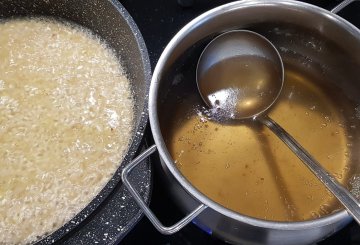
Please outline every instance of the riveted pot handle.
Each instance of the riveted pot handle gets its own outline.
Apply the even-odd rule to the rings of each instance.
[[[345,0],[343,1],[331,10],[330,12],[337,14],[337,13],[350,4],[356,0]]]
[[[204,204],[199,205],[198,207],[185,217],[175,224],[171,226],[167,227],[162,224],[142,199],[138,193],[131,184],[128,179],[128,176],[133,169],[140,163],[149,156],[157,150],[156,145],[153,145],[146,150],[137,157],[126,166],[123,170],[121,176],[122,180],[126,187],[129,191],[136,202],[144,212],[144,213],[151,222],[159,232],[163,234],[168,235],[175,233],[181,229],[190,222],[204,210],[208,207]]]

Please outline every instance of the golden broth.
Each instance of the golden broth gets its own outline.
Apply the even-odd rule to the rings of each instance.
[[[171,116],[163,120],[162,130],[169,151],[181,172],[196,188],[213,200],[230,209],[246,215],[263,219],[281,221],[294,221],[307,220],[328,214],[341,207],[337,200],[331,195],[321,183],[287,147],[284,143],[268,129],[257,122],[249,121],[242,122],[238,121],[219,122],[210,118],[211,116],[196,92],[183,91],[176,89],[179,96],[167,96],[172,98],[167,103],[175,107]],[[303,72],[296,69],[286,68],[284,88],[277,102],[269,112],[270,117],[281,125],[301,144],[329,171],[341,182],[345,183],[350,171],[350,160],[351,140],[342,112],[345,108],[353,106],[349,100],[343,100],[341,108],[334,103],[333,98],[334,89],[318,81],[313,77],[305,77]]]

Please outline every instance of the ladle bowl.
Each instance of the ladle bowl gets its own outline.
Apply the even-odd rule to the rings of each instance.
[[[254,32],[245,30],[239,31],[230,31],[218,36],[209,43],[201,55],[197,67],[197,84],[202,98],[208,106],[216,108],[224,114],[233,118],[242,119],[253,118],[269,109],[275,103],[281,92],[284,81],[284,68],[280,55],[274,46],[264,37]]]
[[[266,115],[266,111],[275,103],[282,90],[284,79],[284,67],[280,56],[273,44],[264,37],[256,33],[245,30],[234,30],[222,34],[213,39],[204,49],[198,61],[196,78],[199,91],[205,103],[210,107],[215,108],[215,113],[234,119],[250,119],[259,121],[266,126],[286,144],[293,152],[333,194],[343,205],[351,216],[360,224],[360,204],[352,195],[349,191],[345,188],[329,173],[289,134],[278,124]]]

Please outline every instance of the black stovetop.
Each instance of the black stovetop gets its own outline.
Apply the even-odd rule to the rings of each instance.
[[[230,2],[225,0],[149,0],[145,1],[141,0],[120,0],[137,24],[145,40],[149,52],[152,68],[153,70],[157,61],[163,50],[172,37],[187,23],[194,18],[204,12],[214,7]],[[121,242],[122,245],[135,244],[184,245],[205,244],[209,245],[226,244],[214,238],[202,231],[194,225],[190,224],[174,235],[168,236],[161,235],[151,224],[145,216],[126,237]],[[157,175],[155,170],[152,200],[150,206],[164,224],[169,225],[177,221],[183,215],[171,199]],[[353,222],[336,234],[319,243],[320,245],[341,244],[360,244],[360,229],[358,225]],[[357,1],[339,13],[341,16],[360,28],[360,1]],[[342,1],[322,0],[312,1],[304,1],[330,10]],[[194,3],[189,7],[184,7],[178,2],[185,3]],[[151,137],[149,129],[147,137]],[[152,159],[155,164],[158,159]]]

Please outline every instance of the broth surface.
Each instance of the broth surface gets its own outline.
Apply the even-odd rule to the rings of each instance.
[[[129,82],[113,51],[90,32],[79,27],[53,20],[39,19],[18,19],[0,23],[0,185],[0,244],[23,244],[30,243],[60,227],[86,206],[99,192],[110,179],[126,153],[134,127],[133,100]]]
[[[254,56],[241,56],[228,58],[217,63],[204,72],[204,75],[199,77],[199,90],[203,92],[203,97],[207,105],[222,111],[221,113],[228,118],[249,118],[267,109],[273,103],[281,89],[282,74],[278,67],[272,61],[262,57]]]
[[[299,221],[311,219],[326,215],[342,207],[338,202],[306,167],[287,147],[284,143],[268,129],[256,121],[219,121],[212,119],[212,113],[207,109],[194,88],[187,89],[175,88],[179,96],[169,96],[167,103],[174,107],[172,116],[162,120],[162,131],[169,151],[181,173],[201,192],[225,207],[243,214],[261,219],[281,221]],[[355,163],[354,159],[350,159],[353,139],[351,133],[359,125],[351,124],[343,114],[344,110],[355,107],[350,100],[340,96],[336,99],[342,103],[335,103],[334,94],[340,93],[339,89],[332,87],[325,81],[320,81],[301,70],[285,65],[285,81],[283,90],[278,100],[267,114],[285,129],[331,173],[346,186],[351,170],[350,162]]]

